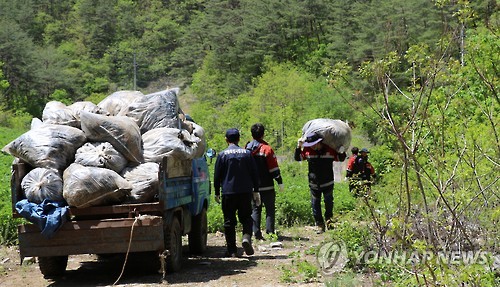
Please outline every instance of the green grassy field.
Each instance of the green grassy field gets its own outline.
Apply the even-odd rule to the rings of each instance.
[[[10,187],[11,171],[11,165],[14,159],[11,155],[2,152],[0,155],[0,245],[9,245],[17,243],[17,231],[16,227],[19,220],[13,220],[12,216]],[[0,127],[0,144],[2,148],[11,141],[23,133],[22,129],[17,129],[2,127]]]

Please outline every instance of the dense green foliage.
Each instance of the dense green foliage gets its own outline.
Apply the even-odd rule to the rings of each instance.
[[[209,145],[219,151],[225,147],[223,132],[230,127],[241,128],[243,144],[251,138],[249,128],[254,122],[262,122],[267,127],[266,138],[280,156],[287,192],[278,195],[277,215],[280,226],[311,223],[305,165],[290,161],[302,124],[311,119],[322,117],[347,120],[353,127],[353,145],[371,147],[370,159],[380,176],[369,197],[353,198],[344,183],[336,185],[336,213],[338,220],[331,239],[345,242],[350,252],[406,250],[414,251],[475,250],[498,252],[500,214],[499,199],[500,150],[499,41],[500,16],[497,1],[403,0],[307,1],[200,0],[144,1],[122,0],[22,1],[0,0],[0,105],[3,110],[0,120],[4,144],[26,130],[31,116],[39,117],[47,100],[69,102],[86,99],[96,102],[115,90],[136,89],[146,93],[174,86],[182,86],[181,107],[204,127]],[[399,285],[443,285],[494,286],[499,281],[490,266],[467,265],[451,266],[438,262],[408,266],[393,264],[366,264],[350,261],[349,272],[377,272],[382,280]],[[0,198],[9,203],[8,173],[11,158],[5,157]],[[209,210],[210,230],[221,230],[222,215],[218,206]],[[2,206],[1,235],[6,233],[10,207]],[[347,280],[340,276],[336,282]]]
[[[430,5],[428,0],[408,1],[395,0],[373,1],[284,1],[272,0],[262,1],[242,0],[234,1],[212,0],[139,1],[127,0],[79,0],[65,1],[31,0],[22,1],[2,0],[0,4],[0,60],[5,79],[10,85],[8,89],[1,88],[2,102],[8,109],[22,109],[36,116],[40,114],[44,103],[51,99],[56,91],[64,91],[71,101],[80,100],[95,94],[106,94],[119,89],[157,90],[170,85],[189,84],[201,67],[205,67],[204,75],[210,78],[208,89],[195,94],[200,100],[209,94],[216,103],[224,102],[249,90],[253,79],[265,71],[265,62],[285,63],[289,62],[318,76],[324,71],[324,67],[343,61],[355,68],[365,60],[379,59],[388,52],[395,51],[402,56],[411,45],[422,44],[446,50],[448,54],[458,56],[460,52],[460,18],[453,16],[467,17],[473,8],[477,17],[469,25],[494,24],[494,14],[497,9],[496,1],[474,1],[469,9],[467,1],[436,1],[438,5]],[[440,41],[444,35],[448,41]]]

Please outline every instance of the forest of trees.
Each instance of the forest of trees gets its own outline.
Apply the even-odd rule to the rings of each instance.
[[[345,61],[354,72],[363,62],[379,59],[392,51],[402,56],[414,44],[428,45],[432,49],[442,49],[446,56],[460,58],[463,51],[462,41],[469,30],[479,26],[491,27],[497,7],[496,1],[432,1],[428,0],[408,1],[387,0],[383,1],[326,1],[253,1],[249,0],[231,1],[176,0],[172,1],[92,0],[63,1],[33,0],[15,1],[0,0],[0,60],[2,64],[3,75],[10,85],[2,88],[2,104],[6,109],[23,110],[34,115],[40,114],[44,103],[51,99],[64,99],[73,101],[122,89],[154,90],[169,85],[190,85],[195,75],[206,72],[210,75],[210,80],[204,80],[203,94],[197,93],[197,98],[219,104],[250,90],[253,80],[264,73],[266,61],[274,64],[289,63],[316,77],[324,76],[324,69]]]
[[[0,0],[0,101],[4,116],[0,120],[3,126],[13,125],[12,116],[29,119],[40,116],[46,102],[53,100],[69,103],[81,100],[99,101],[116,90],[138,90],[148,93],[174,86],[181,87],[181,107],[206,129],[209,144],[219,150],[224,148],[223,131],[230,127],[240,128],[248,139],[250,125],[258,121],[268,127],[268,141],[280,154],[287,154],[294,148],[303,124],[310,119],[321,117],[348,120],[354,127],[354,143],[369,143],[373,150],[371,159],[381,177],[379,198],[366,202],[377,250],[386,251],[401,248],[436,251],[446,249],[499,251],[500,191],[500,97],[499,93],[500,35],[499,5],[496,0],[303,0],[146,0]],[[498,272],[481,266],[458,268],[431,262],[414,268],[411,272],[425,275],[411,277],[410,284],[428,284],[427,280],[445,285],[458,271],[470,286],[484,286],[498,279]]]

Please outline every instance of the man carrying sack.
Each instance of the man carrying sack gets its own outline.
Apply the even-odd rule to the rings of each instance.
[[[322,143],[323,139],[318,133],[311,133],[306,135],[305,141],[299,138],[294,158],[298,161],[308,160],[308,176],[311,199],[311,206],[316,225],[316,233],[323,233],[325,230],[325,219],[328,226],[332,223],[333,211],[333,192],[334,184],[333,161],[343,161],[346,157],[345,153],[338,153],[328,145]],[[322,195],[325,205],[325,212],[323,217],[321,207],[321,199]]]

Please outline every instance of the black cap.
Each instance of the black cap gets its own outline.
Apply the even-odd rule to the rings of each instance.
[[[226,135],[225,136],[228,141],[233,143],[239,141],[240,137],[240,135],[239,130],[235,128],[231,128],[226,131]]]
[[[369,150],[366,148],[362,148],[360,152],[369,153]]]

